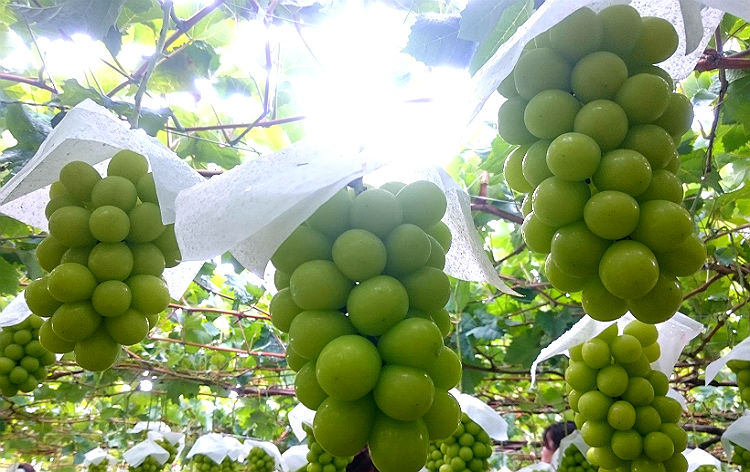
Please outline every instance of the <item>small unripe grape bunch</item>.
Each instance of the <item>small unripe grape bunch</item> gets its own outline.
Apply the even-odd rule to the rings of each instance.
[[[109,462],[105,459],[96,464],[90,463],[87,468],[89,472],[107,472],[109,464]]]
[[[557,470],[560,472],[595,472],[598,470],[593,466],[592,466],[578,448],[571,444],[565,451],[561,460],[560,464]]]
[[[302,425],[307,434],[307,438],[308,452],[306,458],[308,464],[303,468],[303,472],[345,472],[348,464],[352,462],[354,456],[340,457],[335,457],[324,451],[315,438],[312,428],[306,425]]]
[[[672,24],[658,17],[643,17],[630,5],[613,5],[597,13],[585,7],[578,10],[528,44],[512,72],[497,90],[509,99],[499,109],[499,137],[516,146],[506,158],[503,173],[509,189],[525,195],[521,207],[524,220],[521,228],[525,243],[532,251],[547,255],[543,272],[554,288],[566,293],[580,292],[584,311],[598,321],[613,321],[629,311],[638,319],[653,324],[669,319],[682,304],[682,289],[677,277],[691,276],[706,262],[706,246],[695,233],[692,215],[682,206],[683,186],[676,173],[681,163],[675,146],[691,125],[694,113],[689,99],[674,91],[670,76],[654,64],[671,56],[677,48],[677,35]]]
[[[435,441],[431,443],[425,468],[431,472],[451,472],[468,471],[477,472],[490,470],[488,459],[492,454],[493,448],[491,437],[475,422],[463,412],[460,424],[454,433],[446,439]]]
[[[161,439],[154,441],[161,447],[169,453],[169,456],[165,464],[171,464],[175,461],[178,449],[178,444],[173,444],[165,438]]]
[[[727,365],[730,369],[730,370],[736,374],[738,389],[739,387],[739,395],[742,402],[746,406],[750,407],[750,361],[733,359],[728,362]]]
[[[247,464],[247,472],[272,472],[276,467],[275,459],[262,448],[258,447],[254,447],[250,452],[246,460]]]
[[[161,465],[153,456],[149,455],[142,463],[137,466],[128,466],[128,472],[160,472],[167,467],[167,463]]]
[[[201,454],[195,454],[190,460],[189,466],[189,470],[193,472],[224,472],[223,463],[219,464],[215,462],[209,457],[205,455]],[[231,468],[228,464],[227,466]]]
[[[19,391],[26,393],[33,391],[41,381],[47,377],[47,367],[56,361],[54,354],[45,349],[39,341],[39,334],[43,321],[40,317],[32,314],[23,321],[15,325],[3,327],[0,331],[0,393],[7,397],[15,396]]]
[[[731,463],[739,466],[741,472],[745,472],[750,470],[750,451],[734,443],[733,454],[732,452]]]
[[[710,465],[705,464],[700,466],[694,471],[697,472],[718,472],[716,467],[712,465]]]
[[[408,184],[393,182],[355,194],[343,188],[319,208],[282,243],[270,260],[276,268],[275,281],[278,292],[270,302],[271,321],[280,331],[290,334],[286,361],[295,372],[295,393],[302,404],[316,411],[312,430],[321,450],[311,470],[336,468],[337,457],[351,457],[367,445],[374,465],[382,472],[416,472],[425,464],[429,441],[449,437],[460,423],[460,406],[448,391],[458,383],[462,369],[457,354],[444,345],[443,339],[451,330],[450,316],[444,307],[450,297],[450,281],[443,270],[452,235],[442,219],[448,204],[442,189],[432,182],[419,181]]]
[[[615,323],[594,338],[570,349],[570,363],[565,372],[569,404],[575,415],[575,422],[589,448],[586,455],[592,465],[601,469],[627,469],[660,470],[664,468],[671,472],[686,472],[687,462],[682,453],[687,447],[687,433],[677,424],[682,413],[682,405],[668,396],[669,383],[666,375],[649,367],[659,357],[658,332],[654,326],[635,320],[627,325],[620,336]]]
[[[105,370],[116,361],[121,351],[120,345],[133,345],[145,338],[158,321],[159,313],[166,309],[170,299],[166,284],[162,277],[163,269],[176,265],[180,257],[172,225],[163,225],[152,173],[148,172],[148,161],[144,156],[130,151],[121,151],[111,158],[107,170],[107,176],[103,177],[87,162],[71,161],[61,169],[58,180],[50,188],[50,200],[45,210],[49,223],[49,235],[37,246],[36,255],[41,267],[49,273],[30,283],[24,293],[27,304],[34,314],[48,319],[41,330],[41,343],[50,351],[56,353],[74,352],[76,361],[83,368],[93,371]]]

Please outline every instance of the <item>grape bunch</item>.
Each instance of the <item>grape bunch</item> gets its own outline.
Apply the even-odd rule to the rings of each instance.
[[[145,459],[142,463],[137,466],[128,466],[128,472],[161,472],[167,467],[168,463],[160,464],[153,456],[149,455]]]
[[[461,422],[455,432],[447,438],[432,442],[429,451],[428,460],[425,466],[429,472],[454,472],[465,471],[480,472],[489,470],[488,458],[492,455],[492,442],[487,433],[464,413],[461,418]]]
[[[40,329],[40,341],[47,350],[56,353],[74,352],[77,364],[90,371],[103,371],[115,362],[121,350],[119,345],[131,345],[141,341],[158,320],[159,313],[167,307],[170,299],[166,284],[161,276],[164,269],[175,265],[180,257],[172,225],[163,226],[152,174],[148,172],[148,161],[142,155],[129,151],[121,151],[112,158],[104,178],[90,165],[81,161],[70,162],[61,169],[59,180],[50,187],[50,200],[45,211],[49,221],[49,235],[37,246],[36,255],[41,266],[48,274],[30,283],[25,291],[25,299],[32,312],[47,319]]]
[[[406,185],[392,181],[380,188],[369,188],[356,196],[346,188],[339,191],[286,239],[270,259],[276,269],[275,283],[279,291],[270,302],[271,321],[280,331],[289,333],[288,364],[296,372],[295,393],[302,404],[316,411],[313,427],[315,438],[326,453],[336,457],[352,456],[367,445],[374,465],[382,472],[417,472],[426,462],[429,440],[449,437],[460,422],[460,407],[448,390],[458,383],[461,369],[457,354],[443,344],[443,337],[450,332],[450,318],[444,307],[450,297],[450,282],[443,270],[446,253],[451,243],[451,232],[441,220],[448,204],[440,187],[425,180]]]
[[[247,472],[272,472],[275,468],[276,464],[275,459],[262,448],[258,447],[255,447],[251,449],[247,459],[248,464],[247,468]]]
[[[658,17],[642,17],[630,5],[613,5],[597,14],[584,7],[532,41],[498,91],[509,99],[499,109],[499,135],[506,142],[517,145],[504,162],[504,176],[510,189],[526,194],[521,207],[524,218],[521,234],[530,250],[548,255],[544,265],[545,276],[556,289],[566,292],[581,292],[583,308],[594,319],[611,322],[629,310],[638,320],[657,324],[671,317],[682,303],[682,289],[677,277],[692,275],[706,260],[706,247],[694,232],[692,216],[682,207],[683,187],[676,173],[680,165],[675,143],[690,128],[694,114],[689,99],[675,91],[668,73],[653,64],[671,56],[677,47],[678,36],[670,23]]]
[[[173,444],[165,438],[160,439],[155,441],[155,442],[166,451],[170,454],[165,464],[171,464],[175,461],[178,450],[178,444]]]
[[[697,468],[696,468],[695,472],[718,472],[716,467],[712,465],[703,464]]]
[[[335,457],[325,451],[315,439],[313,429],[306,425],[303,425],[303,428],[307,434],[307,444],[309,450],[306,457],[308,463],[302,470],[302,472],[345,472],[348,464],[352,462],[354,456],[340,457]]]
[[[88,472],[107,472],[109,462],[105,459],[96,464],[92,463],[88,464]]]
[[[727,365],[731,371],[735,373],[737,378],[737,383],[741,400],[745,405],[750,406],[750,361],[733,359],[728,362]]]
[[[682,453],[687,446],[687,433],[677,424],[683,411],[680,403],[666,395],[668,391],[668,379],[666,375],[651,368],[649,362],[658,358],[657,330],[654,326],[635,320],[625,327],[622,335],[618,335],[617,325],[614,324],[589,341],[570,349],[570,363],[565,372],[565,380],[569,388],[568,399],[571,408],[575,413],[575,422],[584,440],[590,447],[587,453],[588,462],[602,469],[613,469],[655,471],[686,472],[688,463]]]
[[[732,452],[731,463],[739,466],[741,472],[747,472],[750,468],[750,451],[734,443],[733,454]]]
[[[228,457],[225,457],[219,465],[209,457],[202,454],[196,454],[191,458],[189,470],[192,472],[241,472],[243,467],[241,463],[232,460]]]
[[[589,463],[579,449],[573,445],[570,445],[565,451],[558,468],[558,472],[597,472],[597,469]]]
[[[46,366],[53,364],[56,360],[54,354],[45,349],[39,341],[39,334],[43,321],[40,317],[33,314],[21,322],[12,326],[3,327],[0,331],[0,392],[3,396],[10,397],[15,395],[19,392],[32,392],[42,380],[46,378],[47,374]]]

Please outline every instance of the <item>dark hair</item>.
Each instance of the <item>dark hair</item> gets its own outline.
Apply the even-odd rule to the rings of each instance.
[[[567,421],[567,422],[552,424],[545,429],[543,435],[543,445],[552,450],[558,449],[561,441],[564,437],[576,430],[576,424],[572,421]]]

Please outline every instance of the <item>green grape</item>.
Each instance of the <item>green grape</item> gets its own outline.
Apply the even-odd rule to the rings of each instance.
[[[353,460],[353,456],[339,457],[332,456],[324,451],[315,438],[312,428],[303,423],[303,428],[307,434],[307,441],[309,451],[306,458],[309,464],[305,466],[298,472],[323,472],[323,465],[334,465],[332,472],[344,472],[348,464]]]
[[[610,190],[604,190],[593,195],[584,205],[583,218],[586,225],[593,234],[608,240],[618,240],[624,238],[634,231],[638,224],[640,212],[640,208],[636,200],[628,194],[620,191]]]
[[[739,466],[741,471],[744,472],[750,469],[750,452],[737,444],[733,444],[733,451],[731,459],[731,463]]]
[[[429,313],[443,308],[450,298],[450,282],[446,274],[441,270],[431,267],[422,267],[416,271],[402,277],[401,281],[407,292],[409,300],[409,306]]]
[[[74,350],[76,363],[81,367],[90,371],[101,371],[105,370],[115,363],[120,353],[121,349],[120,345],[115,342],[104,329],[100,328],[91,335],[82,340],[76,342]]]
[[[107,205],[111,205],[117,207],[126,212],[128,212],[135,207],[137,200],[137,191],[135,186],[129,179],[119,176],[109,176],[100,180],[93,188],[91,194],[91,204],[93,208]]]
[[[544,31],[546,32],[540,34],[534,38],[533,42],[533,46],[537,48],[548,48],[551,46],[551,42],[548,31]],[[531,46],[531,42],[523,49],[533,49]]]
[[[274,271],[274,285],[277,290],[281,290],[289,287],[290,278],[290,274],[279,270]]]
[[[287,287],[278,291],[271,300],[269,307],[272,322],[276,328],[283,332],[288,332],[292,321],[302,310],[302,309],[295,304]]]
[[[68,303],[86,300],[90,298],[96,286],[96,281],[91,271],[85,266],[73,263],[66,263],[58,266],[53,269],[47,277],[47,288],[50,295],[58,301]]]
[[[356,335],[343,335],[329,342],[321,351],[315,364],[315,375],[322,389],[330,396],[339,400],[351,401],[363,397],[373,389],[378,381],[379,373],[382,380],[381,365],[381,358],[375,345],[366,338]]]
[[[83,207],[83,204],[72,196],[66,193],[66,194],[50,199],[50,200],[45,207],[45,216],[48,220],[51,216],[57,209],[68,206],[74,206]]]
[[[662,423],[676,423],[679,419],[682,413],[682,407],[678,401],[672,398],[664,396],[655,396],[655,397],[651,404],[659,413]]]
[[[123,282],[115,280],[108,280],[97,285],[91,297],[91,302],[96,312],[105,317],[112,317],[122,315],[130,306],[132,298],[132,294],[129,286]]]
[[[403,222],[404,215],[402,206],[394,195],[385,190],[374,188],[365,191],[356,196],[351,205],[349,216],[352,227],[367,230],[379,237],[383,238],[394,228]]]
[[[497,89],[498,93],[500,93],[503,97],[508,98],[519,95],[518,94],[514,78],[514,71],[511,71],[501,82]]]
[[[651,403],[654,397],[654,390],[652,385],[646,378],[640,377],[630,377],[626,391],[622,395],[623,400],[627,401],[635,406],[645,406]]]
[[[447,225],[441,221],[437,223],[431,227],[425,230],[427,234],[435,238],[447,254],[451,246],[452,241],[452,237],[451,232]]]
[[[387,250],[387,261],[385,269],[386,272],[395,276],[402,275],[416,270],[425,265],[430,256],[431,246],[428,236],[420,227],[410,223],[406,223],[396,227],[390,232],[385,240],[385,246]]]
[[[550,144],[549,140],[539,140],[528,148],[522,160],[522,172],[525,179],[532,187],[536,187],[545,179],[552,176],[553,174],[547,164],[547,151]]]
[[[555,89],[548,89],[537,94],[527,104],[524,111],[524,123],[529,132],[538,138],[545,139],[553,139],[564,133],[572,131],[575,117],[581,106],[575,98],[567,92]]]
[[[396,278],[380,275],[367,280],[352,289],[346,304],[350,320],[359,332],[368,335],[381,335],[405,317],[409,307],[409,297],[406,288]]]
[[[638,339],[643,347],[657,342],[658,336],[658,332],[655,326],[635,320],[627,324],[623,330],[623,334],[631,335]]]
[[[445,337],[449,335],[452,329],[452,324],[451,320],[450,315],[445,309],[440,309],[430,313],[430,317],[434,323],[438,326],[443,337]]]
[[[617,400],[610,407],[607,416],[607,423],[616,430],[625,431],[630,429],[635,425],[636,417],[635,409],[629,402],[622,400]]]
[[[99,241],[110,243],[115,243],[124,240],[130,230],[130,221],[127,213],[117,207],[109,205],[105,205],[95,209],[91,214],[89,221],[89,228],[92,235]]]
[[[551,28],[549,32],[551,47],[561,54],[569,61],[574,62],[586,55],[601,48],[604,33],[602,20],[590,8],[580,8]]]
[[[59,173],[60,180],[67,193],[79,201],[86,202],[90,200],[93,187],[101,180],[100,174],[88,163],[81,161],[72,161],[63,166]]]
[[[643,449],[646,456],[655,461],[662,462],[670,458],[675,452],[673,443],[669,436],[659,431],[655,431],[647,434],[643,441]]]
[[[165,467],[165,465],[161,464],[152,456],[147,456],[142,463],[137,466],[128,466],[128,472],[158,472],[162,471]]]
[[[262,448],[259,447],[255,447],[251,449],[246,461],[248,461],[247,472],[272,472],[275,468],[275,459]]]
[[[64,303],[54,314],[50,319],[52,329],[55,335],[64,340],[70,342],[78,342],[88,337],[95,332],[102,320],[100,315],[98,315],[89,301],[79,301],[71,303]]]
[[[41,267],[48,272],[51,271],[60,263],[63,256],[68,249],[68,247],[52,236],[48,236],[40,242],[36,249],[35,254],[38,261]]]
[[[69,263],[75,263],[80,264],[85,266],[88,264],[88,260],[91,250],[94,246],[84,246],[80,247],[72,247],[66,250],[61,257],[59,262],[60,264]]]
[[[576,361],[571,361],[566,369],[564,374],[565,380],[571,387],[580,392],[586,392],[595,388],[597,375],[596,370],[589,368],[584,362]]]
[[[547,151],[546,162],[552,174],[565,180],[574,181],[586,180],[592,176],[597,169],[601,158],[601,151],[595,140],[585,134],[570,132],[559,136],[550,143]]]
[[[165,438],[154,441],[169,453],[169,456],[165,464],[166,465],[172,464],[176,458],[178,450],[178,445],[170,442]]]
[[[671,90],[667,82],[659,76],[643,73],[639,73],[628,78],[622,85],[615,96],[615,100],[624,110],[631,124],[650,123],[659,118],[665,111],[669,103]]]
[[[63,183],[58,180],[58,181],[53,182],[50,186],[48,194],[51,199],[61,196],[70,196]]]
[[[360,282],[380,274],[385,267],[387,258],[386,247],[378,237],[368,231],[357,229],[353,229],[344,232],[335,240],[332,249],[332,259],[340,271],[349,279]]]
[[[557,177],[550,177],[541,183],[533,192],[532,203],[533,212],[542,223],[558,228],[582,219],[584,207],[589,198],[591,193],[588,185],[583,182],[573,182],[564,180]]]
[[[581,358],[586,365],[593,369],[600,369],[610,364],[610,354],[611,356],[609,345],[603,339],[595,338],[583,343],[581,351]]]
[[[130,287],[132,298],[131,307],[145,315],[159,313],[168,307],[170,298],[169,292],[166,283],[160,278],[149,275],[133,275],[124,282]]]
[[[56,299],[49,293],[48,286],[48,275],[32,281],[31,281],[24,291],[24,297],[28,307],[36,315],[44,317],[50,317],[54,312],[62,303]]]
[[[587,135],[594,139],[602,151],[608,151],[617,148],[624,139],[628,131],[628,121],[624,110],[615,102],[608,100],[594,100],[583,105],[576,115],[574,120],[573,131]]]
[[[600,99],[611,99],[623,83],[628,77],[628,70],[624,61],[614,53],[603,51],[597,51],[582,57],[574,66],[571,73],[571,84],[573,92],[581,102],[586,103]]]
[[[653,387],[655,396],[666,396],[669,386],[669,382],[668,378],[665,374],[661,372],[656,370],[652,370],[646,377],[649,381]],[[657,343],[652,343],[653,345]]]
[[[428,259],[426,263],[427,266],[442,270],[445,265],[445,251],[439,243],[434,237],[427,235],[430,242],[430,254]]]
[[[670,136],[681,136],[691,128],[694,116],[693,108],[689,98],[679,93],[671,92],[668,106],[664,112],[654,123],[667,131]]]
[[[596,384],[598,390],[608,396],[613,398],[622,396],[627,390],[629,378],[628,373],[622,366],[616,364],[614,365],[609,365],[603,368],[597,373]]]
[[[673,202],[662,200],[651,200],[640,204],[640,216],[638,225],[632,234],[633,239],[646,245],[654,251],[661,252],[670,251],[682,243],[692,234],[693,226],[692,217],[683,207]]]
[[[615,296],[608,291],[601,282],[597,276],[588,281],[582,288],[581,298],[584,311],[592,318],[599,321],[612,321],[617,319],[627,312],[627,302]]]
[[[581,426],[581,434],[586,444],[592,447],[602,447],[610,444],[614,431],[614,430],[606,420],[602,421],[594,421],[588,420]]]
[[[523,173],[523,161],[529,147],[525,146],[519,146],[514,149],[506,158],[503,169],[503,174],[508,187],[513,190],[523,193],[532,191],[534,187],[532,184],[527,181]]]
[[[584,222],[579,221],[562,227],[557,230],[552,239],[550,253],[557,267],[568,275],[576,277],[594,277],[598,272],[599,263],[610,242],[599,237],[589,230]]]
[[[584,287],[588,280],[588,277],[580,277],[569,274],[561,270],[553,258],[552,254],[549,254],[545,260],[544,273],[550,283],[558,290],[568,293],[580,291]]]
[[[141,176],[136,183],[136,189],[138,197],[142,202],[149,202],[158,204],[158,198],[153,173],[149,172]]]
[[[666,166],[672,158],[675,151],[675,145],[670,135],[662,128],[658,126],[650,124],[634,126],[630,129],[622,145],[622,147],[637,151],[647,159],[652,169],[660,169]]]
[[[443,346],[440,351],[436,360],[425,369],[432,380],[436,389],[449,390],[458,384],[461,374],[461,363],[456,353],[450,348]]]
[[[315,359],[326,344],[337,337],[348,334],[357,334],[348,317],[337,311],[310,310],[301,312],[292,320],[289,331],[289,343],[297,354],[306,359]]]
[[[181,256],[174,232],[174,224],[170,224],[165,227],[164,232],[156,239],[152,243],[159,248],[162,253],[165,260],[165,267],[174,267],[179,263]]]
[[[451,436],[444,439],[431,442],[428,451],[428,459],[425,467],[431,472],[456,471],[468,470],[475,471],[486,471],[490,469],[487,460],[492,454],[492,443],[487,433],[465,414],[461,414],[461,421]]]
[[[612,452],[620,459],[630,461],[638,458],[641,454],[643,450],[643,440],[640,434],[634,430],[630,429],[623,431],[615,431],[612,436],[611,443]]]
[[[613,399],[597,390],[590,390],[590,391],[583,393],[580,397],[577,404],[578,410],[583,417],[585,417],[587,422],[590,421],[598,422],[606,420],[609,409],[613,403]]]
[[[88,472],[105,472],[108,470],[109,462],[106,460],[102,460],[97,464],[92,464],[94,463],[89,464],[87,468]]]
[[[407,318],[397,323],[379,338],[377,347],[381,358],[388,364],[396,364],[423,369],[427,369],[439,358],[443,345],[442,335],[439,329],[432,321],[421,318]]]
[[[602,49],[612,52],[620,56],[625,56],[634,48],[641,34],[643,24],[640,15],[636,9],[629,5],[612,5],[597,13],[603,24],[603,32]]]
[[[615,362],[622,364],[626,364],[635,359],[639,358],[642,352],[642,346],[639,340],[634,336],[627,334],[623,334],[616,337],[610,344],[612,356]]]
[[[54,333],[50,320],[46,320],[40,329],[39,338],[40,342],[45,349],[53,353],[65,353],[73,351],[75,343],[67,341],[62,339]]]
[[[133,256],[133,265],[131,271],[131,275],[146,275],[161,276],[165,267],[165,257],[158,247],[152,243],[145,243],[141,244],[127,244]]]
[[[623,192],[635,197],[642,193],[648,188],[652,175],[651,165],[645,157],[637,151],[625,149],[617,149],[606,153],[602,158],[599,167],[591,179],[598,190],[614,190]]]
[[[120,176],[126,178],[135,184],[143,176],[148,172],[148,160],[142,155],[130,150],[121,150],[112,157],[108,165],[107,170],[108,176]]]
[[[457,426],[460,422],[461,412],[458,402],[449,392],[435,388],[435,391],[432,405],[422,418],[421,418],[427,428],[430,440],[443,439],[448,437],[455,431]]]
[[[133,264],[133,256],[127,244],[120,242],[115,243],[100,243],[93,247],[89,254],[88,267],[98,281],[117,280],[121,281],[126,279],[131,275]]]
[[[108,333],[114,341],[120,344],[128,346],[138,343],[146,337],[149,330],[149,326],[148,322],[143,314],[133,309],[129,309],[124,313],[117,316],[105,318],[104,325]]]
[[[432,405],[435,390],[433,382],[427,373],[423,370],[412,367],[397,365],[385,365],[381,371],[373,391],[374,400],[381,411],[390,417],[402,421],[412,421],[421,417],[429,410]]]
[[[314,410],[318,408],[320,405],[328,396],[322,388],[317,380],[316,373],[316,360],[310,360],[303,365],[298,371],[295,377],[294,383],[296,396],[300,402],[307,407]]]
[[[128,214],[130,221],[130,230],[126,238],[128,242],[137,243],[142,243],[151,242],[155,240],[164,232],[166,227],[162,222],[161,215],[161,211],[158,205],[150,202],[144,202],[130,210]]]
[[[638,195],[638,200],[641,202],[652,200],[666,200],[678,204],[682,203],[683,199],[683,190],[681,181],[672,173],[664,169],[658,169],[652,172],[652,176],[649,185],[644,192]]]
[[[557,52],[546,47],[534,49],[524,52],[518,60],[513,72],[513,83],[518,95],[528,101],[540,92],[550,89],[570,90],[571,65]]]
[[[368,441],[368,436],[372,442],[371,432],[376,414],[376,407],[372,397],[369,395],[354,401],[341,401],[329,397],[321,403],[317,411],[313,423],[313,430],[316,440],[325,451],[334,456],[351,456],[360,451]],[[346,430],[346,434],[340,433]]]
[[[623,299],[631,299],[641,297],[650,291],[658,282],[659,270],[655,256],[648,247],[636,241],[622,240],[614,243],[606,250],[602,257],[599,268],[599,276],[605,288],[614,295]]]
[[[442,189],[434,183],[429,181],[421,180],[409,184],[400,190],[396,196],[396,200],[401,204],[404,222],[416,225],[423,229],[429,228],[441,220],[447,208],[447,201]]]
[[[417,471],[425,464],[429,445],[429,434],[427,428],[421,420],[404,422],[392,419],[385,415],[378,414],[374,422],[368,443],[371,459],[376,468],[381,472]]]
[[[629,57],[629,62],[636,64],[655,64],[666,60],[676,51],[678,44],[678,35],[671,23],[664,19],[651,16],[642,17],[642,30],[637,42],[631,51]]]
[[[394,181],[390,182],[388,182],[380,186],[380,188],[388,191],[394,195],[396,195],[402,188],[406,186],[406,184],[402,182]]]
[[[659,430],[661,426],[661,419],[658,411],[654,407],[649,405],[649,406],[636,407],[636,417],[635,428],[637,432],[644,436],[650,432]]]
[[[76,206],[66,206],[55,211],[49,218],[49,229],[50,235],[62,245],[72,247],[88,246],[93,245],[96,241],[89,229],[89,224],[90,212],[83,208]]]
[[[286,357],[288,367],[293,371],[298,372],[307,362],[309,360],[301,356],[292,349],[291,342],[287,348],[285,359]]]
[[[675,453],[679,453],[685,450],[688,444],[688,439],[687,432],[681,427],[675,423],[663,423],[659,431],[667,436],[668,436],[673,445]]]
[[[670,318],[678,310],[682,303],[682,293],[681,286],[675,277],[669,274],[661,273],[655,285],[647,294],[642,297],[632,299],[628,301],[628,307],[631,313],[640,321],[653,324],[660,323]]]
[[[289,288],[294,302],[303,309],[338,309],[345,306],[350,292],[354,285],[352,281],[345,277],[331,260],[313,260],[301,264],[291,275]]]
[[[521,228],[523,239],[526,244],[532,251],[545,254],[550,252],[552,239],[557,231],[555,227],[546,224],[538,219],[532,210],[524,219]]]
[[[506,143],[519,145],[530,144],[538,139],[527,129],[524,120],[524,114],[528,102],[519,96],[508,98],[500,107],[498,113],[498,134]]]

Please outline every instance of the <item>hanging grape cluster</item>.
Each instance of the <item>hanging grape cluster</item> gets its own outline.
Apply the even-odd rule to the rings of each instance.
[[[575,422],[589,448],[587,458],[591,464],[602,469],[615,469],[653,471],[686,472],[688,463],[682,453],[687,446],[687,433],[677,424],[683,411],[680,403],[666,395],[668,391],[668,379],[666,375],[650,368],[650,361],[658,359],[657,329],[653,326],[636,320],[628,324],[619,336],[616,323],[594,338],[570,350],[570,363],[565,372],[565,380],[569,390],[568,399],[571,408],[575,413]]]
[[[739,466],[740,472],[747,472],[750,468],[750,451],[738,445],[734,444],[733,451],[731,459],[731,463]]]
[[[120,345],[130,345],[140,342],[157,322],[159,313],[167,307],[170,297],[162,275],[164,268],[175,266],[180,257],[172,225],[163,226],[152,174],[148,172],[148,163],[145,157],[130,151],[121,151],[112,158],[104,178],[90,165],[81,161],[70,162],[60,170],[60,179],[50,187],[50,200],[45,211],[49,221],[49,236],[38,245],[36,255],[41,266],[48,274],[30,283],[25,291],[25,299],[32,312],[47,319],[40,329],[40,341],[45,348],[54,353],[74,352],[77,364],[88,370],[99,371],[109,368],[120,354]]]
[[[191,458],[188,470],[192,472],[241,472],[243,468],[242,464],[227,457],[224,458],[220,464],[216,463],[208,456],[201,454],[196,454]]]
[[[548,254],[543,271],[553,287],[566,292],[582,291],[583,308],[592,318],[603,321],[615,320],[629,310],[638,320],[657,324],[671,317],[682,303],[682,289],[676,277],[692,275],[705,262],[706,250],[702,240],[694,233],[691,215],[681,206],[684,191],[676,174],[681,162],[674,146],[691,125],[693,114],[691,101],[675,91],[668,73],[653,64],[669,58],[677,48],[678,36],[670,22],[656,17],[642,17],[629,5],[612,5],[597,14],[587,8],[580,9],[534,40],[520,57],[512,73],[497,90],[509,99],[499,109],[499,134],[506,142],[517,145],[504,162],[504,175],[510,189],[526,194],[522,205],[524,241],[532,251]]]
[[[169,456],[164,465],[172,464],[175,460],[177,455],[178,449],[178,445],[172,443],[165,438],[160,439],[155,441],[155,442],[166,451],[169,453]]]
[[[313,427],[314,436],[324,451],[333,456],[348,457],[368,445],[373,463],[382,472],[418,471],[425,463],[430,439],[444,438],[453,433],[460,420],[460,407],[448,390],[458,383],[461,367],[457,355],[442,343],[450,328],[449,316],[444,307],[450,297],[450,282],[443,269],[452,234],[441,220],[448,204],[440,187],[424,180],[406,185],[394,182],[355,195],[346,188],[338,192],[283,242],[271,259],[276,269],[276,285],[279,290],[270,303],[271,320],[278,329],[289,334],[288,365],[297,372],[294,388],[301,403],[316,411]]]
[[[247,459],[247,472],[272,472],[275,468],[276,463],[274,458],[270,455],[262,447],[255,447],[251,449]]]
[[[425,468],[431,472],[457,472],[464,471],[481,472],[490,470],[488,459],[492,453],[492,441],[488,434],[475,422],[463,412],[461,422],[452,435],[442,440],[435,441],[430,444],[428,459]]]
[[[53,364],[56,360],[54,354],[46,350],[39,341],[39,331],[43,321],[39,316],[33,315],[16,325],[4,327],[0,331],[0,392],[3,396],[10,397],[15,395],[19,392],[32,392],[47,375],[46,366]]]
[[[109,462],[105,459],[96,464],[90,463],[87,467],[88,472],[107,472],[108,466],[109,466]]]
[[[732,359],[727,364],[730,370],[736,374],[738,388],[741,401],[747,406],[750,406],[750,361]]]
[[[315,440],[314,433],[311,427],[303,424],[303,428],[307,434],[307,438],[308,452],[306,458],[308,464],[301,470],[304,472],[345,472],[348,464],[352,462],[354,456],[340,457],[335,457],[323,450],[319,443]]]
[[[168,463],[160,464],[153,456],[149,455],[145,459],[142,463],[136,466],[128,466],[128,472],[161,472],[166,468]]]
[[[597,468],[591,465],[580,450],[573,445],[569,445],[564,452],[559,466],[557,470],[559,472],[597,472]]]

